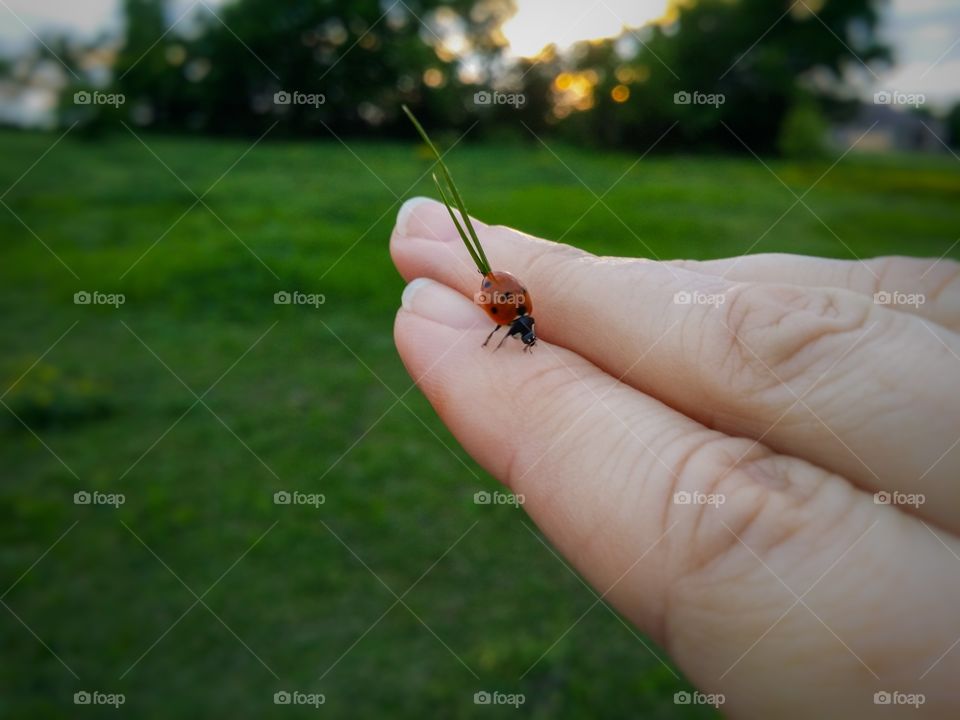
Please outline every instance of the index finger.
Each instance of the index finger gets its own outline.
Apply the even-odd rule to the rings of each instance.
[[[960,426],[960,406],[943,394],[942,387],[960,386],[960,339],[944,328],[876,305],[860,294],[838,289],[740,283],[651,261],[598,257],[512,230],[475,223],[494,268],[516,273],[531,291],[538,331],[547,339],[577,352],[613,375],[715,429],[760,440],[779,451],[812,461],[870,490],[925,496],[926,503],[910,503],[907,509],[951,529],[960,530],[960,486],[953,481],[960,466],[960,450],[955,428]],[[390,244],[395,261],[405,277],[429,276],[473,296],[480,281],[442,204],[420,201],[405,205]]]
[[[923,317],[953,330],[960,330],[960,263],[950,259],[911,258],[895,256],[853,260],[842,260],[787,254],[770,253],[703,261],[684,260],[668,261],[672,266],[725,278],[737,282],[785,283],[813,287],[832,287],[850,290],[870,298],[895,310]]]

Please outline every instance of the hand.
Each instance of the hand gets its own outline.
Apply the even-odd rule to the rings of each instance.
[[[475,223],[492,265],[521,277],[532,295],[540,340],[531,356],[513,338],[496,354],[479,346],[492,326],[471,300],[481,280],[442,205],[417,198],[401,208],[390,251],[408,285],[395,326],[396,345],[410,374],[466,450],[493,475],[526,498],[524,510],[607,601],[658,642],[701,691],[725,695],[724,713],[743,718],[863,717],[867,716],[960,717],[960,339],[960,268],[956,263],[892,258],[857,263],[788,256],[757,256],[698,263],[602,258],[505,228]],[[891,299],[914,304],[885,306],[874,301],[876,292],[900,293]]]

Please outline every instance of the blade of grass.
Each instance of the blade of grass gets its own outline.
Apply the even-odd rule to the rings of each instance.
[[[452,177],[439,152],[420,123],[406,105],[402,105],[403,110],[435,157],[445,181],[469,233],[469,239],[473,241],[468,243],[468,238],[461,234],[473,258],[482,274],[490,274],[490,266],[476,232],[470,220],[469,213]],[[441,195],[449,213],[453,214],[450,204],[441,190]]]
[[[480,259],[477,255],[466,233],[457,219],[456,215],[436,175],[432,174],[433,179],[440,195],[441,199],[447,210],[449,215],[474,262],[482,273],[482,263]]]

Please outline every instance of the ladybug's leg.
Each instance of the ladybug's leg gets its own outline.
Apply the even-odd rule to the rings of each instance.
[[[485,341],[482,345],[482,347],[486,347],[492,337],[501,327],[498,323],[488,336]]]
[[[515,336],[519,336],[523,330],[522,324],[515,320],[511,325],[506,335],[502,338],[500,342],[494,350],[498,350],[509,337]]]
[[[510,329],[503,337],[495,349],[495,351],[500,349],[500,348],[509,337],[519,334],[520,330],[514,324]]]

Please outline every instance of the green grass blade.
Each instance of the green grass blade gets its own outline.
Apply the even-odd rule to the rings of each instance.
[[[435,157],[447,185],[469,234],[469,238],[462,232],[459,224],[457,227],[481,273],[486,274],[490,273],[491,269],[485,253],[470,219],[469,213],[452,177],[439,152],[420,123],[406,105],[402,105],[403,110]],[[449,212],[453,216],[450,204],[441,190],[441,194]]]
[[[474,262],[482,273],[482,264],[480,259],[477,255],[467,235],[457,218],[455,213],[436,175],[432,173],[432,176],[442,201],[446,208],[460,236],[467,248]]]
[[[473,241],[475,250],[477,255],[482,262],[479,266],[482,273],[486,274],[490,272],[490,267],[479,239],[470,219],[469,213],[453,179],[439,155],[437,155],[440,166],[452,194],[457,207]]]

